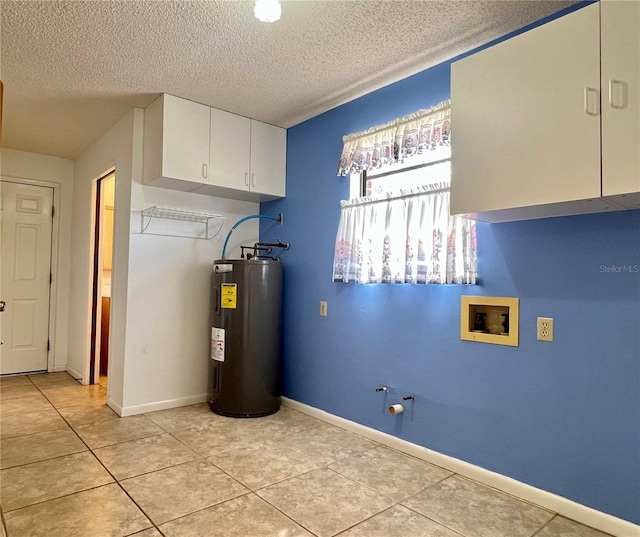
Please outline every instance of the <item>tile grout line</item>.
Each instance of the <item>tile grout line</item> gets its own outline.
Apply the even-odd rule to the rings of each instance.
[[[390,500],[393,503],[388,507],[353,525],[337,534],[335,537],[339,537],[339,535],[360,524],[394,507],[400,506],[409,510],[418,515],[454,532],[462,537],[468,537],[464,535],[440,522],[429,517],[407,506],[402,503],[423,492],[429,488],[439,483],[456,475],[454,472],[428,485],[417,492],[399,501],[395,501],[391,498],[383,494],[368,486],[340,473],[336,470],[332,469],[327,466],[328,469],[360,486],[362,486]]]
[[[301,527],[316,537],[319,537],[317,533],[313,531],[304,524],[297,521],[289,515],[276,506],[271,503],[266,499],[254,492],[254,493],[258,498],[290,520],[295,524]],[[293,479],[293,477],[286,479],[288,480]]]
[[[159,530],[158,526],[174,522],[185,518],[197,513],[199,513],[208,509],[219,506],[237,499],[252,494],[256,495],[253,491],[245,487],[248,490],[237,496],[219,502],[209,506],[207,506],[177,517],[163,522],[156,526]]]
[[[205,459],[207,461],[244,487],[248,489],[249,492],[243,495],[253,494],[261,500],[290,520],[295,524],[303,528],[314,536],[318,536],[312,530],[302,523],[296,520],[276,506],[271,503],[257,492],[275,485],[283,483],[320,469],[324,469],[330,471],[347,479],[360,486],[362,486],[392,501],[394,501],[367,486],[357,482],[349,478],[330,468],[328,466],[342,459],[332,459],[331,461],[322,463],[317,467],[295,475],[287,477],[275,482],[253,489],[241,482],[211,461],[210,462],[206,456]],[[354,455],[358,455],[367,451],[381,447],[382,445],[377,442],[365,439],[374,444],[371,446]],[[319,427],[323,425],[322,423],[297,431],[288,434],[294,434],[307,431],[311,429]],[[304,454],[292,447],[288,447],[291,451],[306,458],[311,462],[314,462]],[[392,504],[392,505],[371,516],[375,516],[397,504]],[[345,431],[343,431],[357,438],[365,438]],[[214,505],[220,505],[233,499],[229,499]],[[228,451],[234,451],[246,448],[238,448]],[[190,515],[185,515],[174,520],[185,517]],[[208,508],[203,508],[203,509],[194,512],[198,512]],[[342,458],[347,459],[352,455]],[[337,429],[342,431],[342,429],[335,427]],[[341,533],[347,530],[341,530]],[[189,448],[188,444],[184,444]],[[173,437],[173,433],[170,433]]]
[[[313,535],[317,537],[317,534],[304,524],[298,521],[265,498],[258,493],[259,491],[264,490],[274,485],[280,484],[308,474],[321,469],[331,471],[341,476],[347,478],[334,470],[330,469],[329,465],[336,461],[335,459],[330,462],[325,462],[320,466],[293,476],[288,477],[281,480],[258,488],[252,491],[256,496],[287,518]],[[367,520],[394,506],[392,505],[374,514],[366,519]],[[361,486],[365,486],[356,482],[349,478],[347,479]],[[341,534],[350,528],[346,528],[340,531]],[[295,449],[289,448],[293,451],[299,454]],[[364,487],[370,490],[374,490],[368,487]],[[364,520],[359,522],[352,527],[364,521]],[[372,491],[382,495],[376,491]]]
[[[152,523],[154,528],[163,536],[166,535],[159,528],[160,524],[156,524],[132,496],[128,492],[122,485],[122,481],[133,479],[160,471],[192,463],[196,461],[204,461],[211,465],[232,479],[247,491],[235,497],[197,510],[161,523],[163,524],[168,523],[204,510],[214,506],[219,505],[254,492],[243,484],[210,461],[200,453],[174,435],[173,433],[154,421],[144,413],[140,415],[143,416],[163,431],[157,435],[153,435],[137,439],[126,441],[111,445],[117,445],[146,438],[167,434],[179,443],[197,455],[195,459],[164,467],[121,479],[116,478],[106,467],[98,457],[94,455],[124,492],[148,519]],[[104,448],[110,446],[100,446]],[[129,537],[135,537],[135,534]],[[116,419],[123,419],[119,417]]]
[[[57,406],[50,402],[54,408],[69,427],[85,446],[95,459],[104,469],[113,480],[113,483],[117,485],[120,489],[134,504],[152,525],[152,527],[158,529],[156,525],[149,516],[142,508],[129,494],[124,488],[120,482],[116,477],[105,465],[102,461],[95,453],[93,449],[84,441],[73,427],[68,421],[60,412]],[[77,494],[85,491],[80,491],[74,494]],[[89,491],[93,489],[85,489]],[[102,486],[108,486],[107,484]],[[99,488],[98,486],[93,488]]]
[[[115,483],[134,504],[153,526],[151,527],[158,528],[147,514],[128,493],[121,484],[120,482],[96,455],[93,450],[80,436],[77,432],[64,416],[60,412],[58,407],[44,394],[37,384],[36,387],[67,425],[68,427],[85,446],[87,450],[93,457],[103,468],[112,479],[114,483],[105,484],[64,495],[41,502],[37,502],[28,506],[24,506],[22,509],[50,501],[75,495],[89,490],[93,490],[111,485]],[[54,457],[44,460],[53,460],[60,457]],[[61,457],[67,456],[66,454]]]
[[[409,506],[400,503],[401,506],[409,510],[414,513],[423,517],[433,522],[462,537],[469,537],[450,527],[444,523],[437,520],[431,517],[417,511]],[[456,473],[452,475],[457,475]]]
[[[96,455],[92,449],[87,446],[92,454],[95,458],[109,474],[113,479],[115,484],[117,484],[120,489],[131,501],[140,511],[147,519],[152,525],[151,527],[154,528],[163,535],[165,535],[159,529],[157,524],[152,520],[150,516],[138,503],[129,493],[123,486],[121,482],[128,478],[126,478],[121,480],[116,477],[106,466],[100,458]],[[162,430],[166,432],[166,430],[162,427],[151,420],[149,420]],[[113,444],[110,446],[101,446],[104,447],[110,447],[114,445],[125,444],[127,441],[117,444]],[[149,437],[143,437],[146,438],[150,438],[152,436],[159,436],[164,433],[160,433],[159,435],[152,435]],[[140,531],[145,531],[152,528],[146,528]],[[119,415],[116,419],[122,419]],[[134,536],[137,534],[131,534]],[[139,474],[142,475],[147,475],[145,474]],[[139,477],[137,476],[131,476],[134,477]]]
[[[540,534],[540,532],[552,522],[558,515],[557,513],[554,513],[554,516],[548,521],[540,528],[536,531],[534,533],[531,537],[535,537],[535,536]]]
[[[3,511],[0,511],[0,523],[2,526],[4,532],[7,537],[9,536],[8,530],[6,525],[4,513]]]
[[[533,537],[537,534],[558,515],[554,512],[516,497],[487,485],[484,485],[463,475],[451,472],[451,475],[444,477],[437,482],[430,485],[412,497],[435,485],[448,479],[456,477],[461,479],[466,480],[498,493],[503,494],[524,503],[548,512],[554,515],[531,535],[527,537]],[[411,507],[402,503],[410,499],[409,497],[399,503],[411,511],[428,519],[463,537],[468,537],[445,523],[419,512]]]
[[[278,483],[282,483],[299,476],[304,475],[318,469],[318,467],[299,474],[285,478],[275,483],[271,483],[256,489],[252,489],[218,466],[214,462],[209,460],[209,457],[213,457],[214,455],[207,457],[203,457],[203,459],[248,490],[247,492],[235,497],[198,510],[166,522],[171,522],[191,515],[192,514],[203,511],[212,507],[224,504],[240,497],[252,494],[280,513],[295,524],[301,527],[316,537],[318,537],[317,534],[279,509],[277,506],[273,505],[267,500],[258,494],[259,491]],[[183,442],[172,433],[168,431],[167,432],[177,440],[182,443],[190,449],[194,448]],[[300,455],[304,455],[291,448],[288,448]],[[227,450],[231,452],[236,450]],[[239,449],[246,449],[244,448],[236,448]]]
[[[557,518],[561,516],[555,511],[548,509],[493,487],[443,468],[375,441],[335,426],[335,428],[357,438],[361,438],[373,444],[359,452],[351,454],[340,459],[333,459],[328,462],[321,462],[318,467],[296,474],[254,489],[249,487],[219,466],[212,460],[217,454],[207,457],[176,436],[180,431],[176,433],[172,432],[152,419],[145,413],[141,414],[158,428],[162,432],[94,448],[89,447],[88,443],[81,437],[76,429],[61,413],[59,408],[53,404],[40,386],[35,384],[32,379],[28,376],[30,382],[47,401],[67,426],[81,442],[87,450],[52,457],[7,468],[18,468],[28,465],[82,453],[89,453],[100,465],[111,478],[113,483],[98,485],[47,500],[37,502],[8,512],[12,512],[58,499],[107,486],[116,483],[152,526],[131,534],[130,537],[149,530],[153,527],[162,535],[166,535],[121,484],[125,481],[171,468],[189,464],[199,461],[204,461],[212,466],[247,490],[234,497],[194,511],[161,523],[164,524],[175,521],[252,494],[296,525],[304,529],[313,535],[318,535],[261,496],[259,492],[276,485],[290,481],[320,469],[327,470],[373,492],[390,501],[391,505],[344,529],[333,535],[337,536],[397,506],[401,506],[413,513],[449,530],[455,534],[464,537],[462,533],[430,517],[411,508],[403,503],[420,494],[426,490],[450,478],[458,478],[475,484],[483,488],[516,500],[521,503],[544,511],[551,515],[550,519],[543,523],[541,527],[533,531],[530,537],[534,537],[538,535]],[[330,468],[331,464],[357,456],[380,447],[394,451],[449,473],[450,474],[431,483],[414,494],[396,502],[391,498],[363,483]],[[115,476],[96,455],[96,450],[155,437],[163,434],[167,435],[196,455],[196,458],[188,461],[182,462],[121,479],[116,478]],[[306,428],[299,430],[282,434],[283,437],[304,432],[324,425],[320,423]],[[7,532],[5,513],[1,513],[0,523]],[[246,446],[227,451],[241,450],[260,443],[254,440]],[[293,448],[288,448],[293,452],[308,459],[306,454]],[[45,389],[55,385],[57,381],[45,384]],[[188,422],[188,415],[185,419],[179,416],[178,421]],[[102,424],[93,422],[85,425],[89,426]],[[40,433],[33,433],[29,435],[22,435],[23,438]],[[62,430],[61,428],[43,432],[50,432]],[[115,420],[124,419],[116,416]],[[105,405],[101,405],[95,408],[100,408]],[[88,406],[86,405],[72,405],[76,406]],[[83,427],[82,423],[77,427]]]
[[[72,431],[83,444],[86,448],[86,450],[43,459],[36,461],[15,466],[9,468],[17,468],[31,464],[36,464],[42,462],[53,460],[80,453],[89,452],[112,478],[114,483],[118,483],[113,475],[102,463],[91,449],[77,433],[66,419],[60,412],[58,408],[54,405],[42,391],[39,386],[35,384],[28,374],[27,377],[38,390],[47,400],[52,407],[65,423],[70,431]],[[107,486],[112,483],[109,483],[85,489],[46,500],[37,502],[11,511],[11,512],[52,501],[61,498],[72,496],[79,493]],[[62,428],[54,430],[63,430]],[[41,433],[33,433],[37,435]],[[26,436],[33,436],[31,435],[23,435]]]
[[[149,521],[157,531],[161,532],[157,525],[153,522],[151,518],[125,489],[122,485],[121,481],[138,477],[141,475],[146,475],[157,471],[182,465],[183,464],[187,464],[194,461],[189,461],[148,472],[120,480],[111,472],[97,456],[94,451],[82,438],[75,429],[69,422],[60,412],[59,408],[51,401],[38,385],[35,385],[31,379],[29,379],[39,391],[42,396],[46,398],[49,403],[69,428],[82,443],[87,448],[85,452],[89,452],[99,463],[113,480],[113,484],[117,484],[120,488]],[[171,522],[171,521],[186,517],[214,506],[223,504],[236,498],[252,494],[279,512],[284,516],[295,524],[303,528],[308,531],[313,535],[318,535],[313,532],[304,525],[295,520],[275,506],[270,503],[259,495],[253,490],[242,483],[202,455],[162,426],[150,419],[150,421],[157,426],[167,434],[173,438],[179,443],[195,453],[199,457],[193,460],[202,460],[210,464],[246,489],[246,492],[234,498],[229,499],[182,516],[167,522]],[[88,490],[92,490],[106,486],[110,484],[105,484],[75,492],[40,502],[37,502],[30,505],[36,505],[46,503],[61,498],[72,496]],[[52,457],[48,459],[42,459],[45,460],[52,460],[70,455],[72,454],[67,454],[59,457]],[[279,482],[283,482],[298,476],[292,476]],[[328,463],[322,463],[324,468],[328,469]],[[302,475],[310,472],[314,470],[310,470],[298,475]],[[116,445],[126,443],[126,441],[111,445]],[[25,506],[18,509],[24,509],[31,506]],[[25,466],[23,465],[19,465],[15,467]],[[150,435],[154,437],[159,435]],[[322,425],[321,423],[315,427]],[[292,450],[299,454],[296,450]],[[103,447],[110,447],[108,446],[100,446]],[[378,446],[373,446],[371,449]],[[44,462],[42,461],[34,461],[37,462]],[[271,486],[271,484],[266,486]]]
[[[280,513],[286,518],[310,533],[314,536],[318,537],[318,534],[312,531],[305,525],[297,521],[289,515],[284,512],[276,506],[272,504],[266,499],[259,495],[257,492],[275,484],[274,482],[254,490],[244,484],[211,461],[210,462],[206,456],[204,459],[222,472],[248,490],[243,494],[193,512],[182,516],[167,522],[171,522],[191,515],[195,513],[200,512],[215,506],[224,504],[240,497],[252,494]],[[277,482],[278,483],[283,483],[301,475],[307,474],[318,469],[319,468],[314,468],[314,469],[289,477]],[[178,438],[173,435],[170,431],[169,434],[188,447],[192,449],[189,445],[183,442]],[[324,462],[322,467],[327,468],[327,464]],[[290,448],[294,452],[304,456],[304,455]],[[237,448],[241,449],[245,448]]]
[[[99,457],[94,453],[93,449],[89,448],[90,451],[94,457],[111,477],[121,490],[142,513],[152,525],[151,528],[146,528],[130,535],[132,537],[137,534],[152,528],[155,528],[164,537],[164,533],[160,531],[157,524],[152,520],[150,516],[129,493],[123,486],[121,482],[128,478],[120,480],[110,471]],[[160,429],[165,430],[163,428],[156,424]],[[127,443],[126,442],[120,442],[120,444]],[[160,435],[151,435],[155,437]],[[119,444],[111,444],[115,446]],[[139,476],[131,476],[135,478]],[[101,446],[104,447],[111,447],[109,446]],[[121,419],[120,417],[115,419]],[[143,438],[149,438],[148,436]]]
[[[499,494],[507,496],[522,503],[552,514],[557,515],[558,513],[550,509],[517,496],[499,489],[493,486],[485,484],[481,482],[461,474],[454,474],[459,478],[470,482],[482,487],[493,491]]]

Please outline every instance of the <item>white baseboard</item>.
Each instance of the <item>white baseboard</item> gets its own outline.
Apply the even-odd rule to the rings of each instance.
[[[179,398],[138,405],[128,406],[120,406],[108,400],[107,404],[120,416],[123,417],[140,414],[148,412],[173,408],[195,404],[209,401],[210,397],[208,393],[198,395]]]
[[[640,537],[640,526],[527,484],[467,462],[426,448],[391,435],[334,415],[303,403],[284,397],[282,401],[284,405],[371,440],[471,479],[526,501],[555,512],[560,515],[617,537]]]
[[[67,367],[66,364],[62,364],[64,365],[54,365],[52,372],[60,372],[67,371]]]
[[[122,412],[122,407],[118,404],[110,397],[108,397],[107,400],[107,406],[113,410],[119,416],[123,417]]]
[[[64,366],[66,367],[63,370],[68,372],[74,379],[78,380],[82,379],[82,373],[78,372],[72,368]]]

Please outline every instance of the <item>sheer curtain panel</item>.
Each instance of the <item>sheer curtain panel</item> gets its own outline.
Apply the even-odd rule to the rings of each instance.
[[[447,185],[433,185],[416,191],[408,192],[399,198],[376,198],[364,197],[349,201],[342,201],[341,217],[337,233],[333,269],[333,282],[354,283],[476,284],[477,276],[477,258],[475,222],[464,218],[449,216],[449,193]]]

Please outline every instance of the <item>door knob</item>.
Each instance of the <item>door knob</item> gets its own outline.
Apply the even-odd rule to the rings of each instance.
[[[3,312],[5,310],[6,302],[4,301],[0,301],[0,312]]]

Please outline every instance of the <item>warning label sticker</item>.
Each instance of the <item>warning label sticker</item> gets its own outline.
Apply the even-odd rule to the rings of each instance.
[[[224,362],[225,346],[225,330],[223,329],[212,327],[211,336],[211,358],[217,361]]]
[[[237,284],[233,283],[221,283],[221,308],[232,309],[236,309],[237,305]]]

